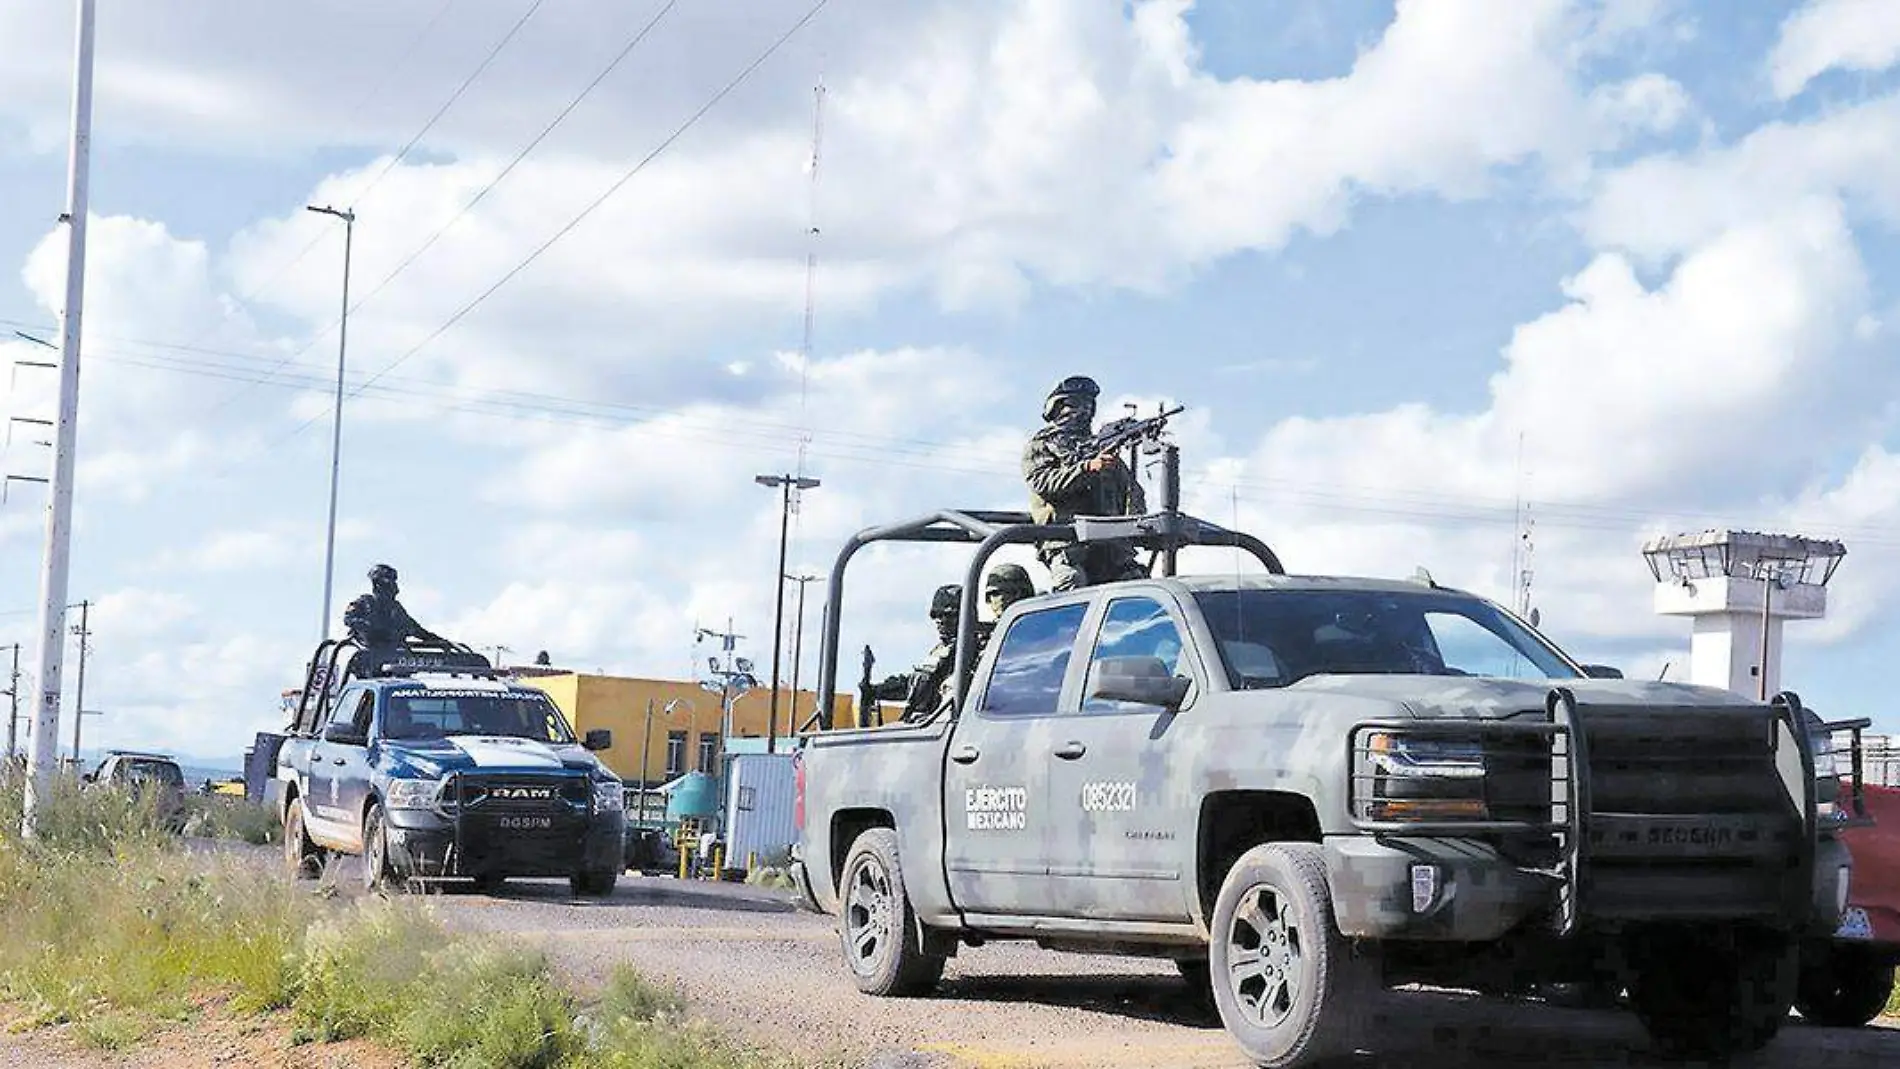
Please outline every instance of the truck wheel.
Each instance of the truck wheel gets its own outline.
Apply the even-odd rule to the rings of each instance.
[[[924,953],[912,937],[917,921],[903,882],[895,830],[874,827],[857,836],[847,856],[841,878],[842,900],[839,928],[845,958],[860,991],[882,996],[903,996],[928,992],[940,980],[947,958]]]
[[[363,879],[365,891],[374,892],[402,886],[405,881],[390,862],[388,855],[386,825],[380,803],[372,802],[365,816],[364,825]]]
[[[1804,961],[1798,983],[1795,1004],[1803,1018],[1817,1025],[1855,1028],[1865,1026],[1882,1012],[1891,998],[1895,987],[1895,968],[1854,947],[1835,947],[1815,954],[1811,960]]]
[[[619,873],[613,870],[602,870],[594,872],[579,873],[570,877],[570,890],[575,897],[610,897],[615,888]]]
[[[1742,928],[1708,931],[1664,930],[1636,934],[1628,949],[1632,971],[1628,992],[1630,1003],[1660,1053],[1668,1057],[1716,1061],[1762,1049],[1777,1035],[1794,1002],[1798,964],[1796,943],[1786,935],[1766,930]]]
[[[1359,955],[1335,926],[1324,862],[1318,845],[1287,842],[1256,846],[1238,858],[1224,880],[1213,910],[1209,963],[1213,998],[1225,1027],[1252,1060],[1264,1069],[1286,1069],[1349,1056],[1381,984],[1377,959]]]
[[[295,879],[315,879],[321,874],[323,852],[309,836],[305,825],[304,808],[301,798],[293,798],[285,810],[283,844],[286,865]]]

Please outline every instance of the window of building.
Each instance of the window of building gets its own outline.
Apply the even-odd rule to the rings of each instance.
[[[1087,611],[1087,604],[1074,604],[1028,613],[1015,620],[1004,637],[982,703],[981,714],[992,716],[1032,716],[1055,714],[1075,640]]]
[[[1149,657],[1159,659],[1170,674],[1185,674],[1181,666],[1183,643],[1177,626],[1160,603],[1149,597],[1118,598],[1110,603],[1098,635],[1084,690],[1086,696],[1092,688],[1101,661],[1108,658]],[[1154,707],[1100,698],[1085,698],[1082,706],[1084,713],[1107,713],[1138,710],[1153,711]]]
[[[700,770],[709,772],[714,768],[716,747],[718,742],[718,737],[716,733],[709,733],[701,732],[698,737],[698,762],[697,766]]]
[[[679,731],[669,731],[667,738],[666,757],[666,776],[671,777],[682,774],[685,770],[687,734],[683,729]]]

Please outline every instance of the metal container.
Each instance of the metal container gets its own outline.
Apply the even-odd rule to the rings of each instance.
[[[788,753],[732,755],[726,780],[723,823],[727,869],[744,869],[755,855],[760,865],[782,858],[799,836],[795,822],[796,793],[793,755]]]
[[[662,790],[667,792],[666,820],[674,825],[685,819],[704,821],[714,815],[719,807],[715,779],[703,772],[693,771],[685,774]]]

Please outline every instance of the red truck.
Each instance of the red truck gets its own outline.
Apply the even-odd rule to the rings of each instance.
[[[1852,858],[1848,905],[1842,925],[1830,941],[1804,948],[1796,1005],[1802,1016],[1817,1024],[1842,1027],[1863,1027],[1884,1011],[1893,995],[1896,965],[1900,965],[1900,788],[1869,784],[1862,788],[1861,806],[1873,823],[1843,830],[1840,835]],[[1842,807],[1850,807],[1852,785],[1843,785]]]

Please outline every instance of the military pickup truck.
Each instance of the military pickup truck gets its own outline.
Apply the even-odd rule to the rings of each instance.
[[[590,752],[611,746],[611,732],[596,729],[580,740],[546,692],[503,679],[474,651],[361,650],[346,642],[325,642],[311,662],[310,677],[290,731],[278,746],[268,797],[281,816],[286,864],[301,878],[316,877],[326,854],[359,855],[367,888],[404,887],[417,880],[471,880],[482,890],[494,891],[509,877],[567,877],[575,895],[610,895],[622,868],[625,828],[623,783]]]
[[[1840,924],[1851,865],[1840,843],[1830,729],[1788,693],[1763,704],[1709,687],[1625,680],[1613,669],[1582,666],[1525,621],[1487,600],[1431,581],[1289,576],[1263,542],[1169,509],[1155,516],[1037,526],[1025,514],[950,510],[854,535],[831,571],[818,695],[833,694],[846,565],[858,548],[879,540],[977,543],[966,572],[952,705],[925,723],[837,727],[826,704],[814,710],[800,747],[798,872],[808,907],[836,916],[845,966],[861,991],[892,996],[928,992],[960,946],[1016,938],[1058,950],[1168,957],[1211,997],[1230,1035],[1259,1066],[1306,1066],[1376,1044],[1366,1016],[1385,987],[1422,982],[1503,995],[1566,982],[1623,988],[1658,1049],[1683,1057],[1718,1057],[1767,1045],[1790,1012],[1800,940],[1829,934]],[[1151,577],[1035,596],[1009,607],[976,657],[974,597],[990,553],[1009,543],[1126,538],[1156,553]],[[1188,546],[1238,546],[1265,566],[1257,571],[1176,576],[1176,552]]]

